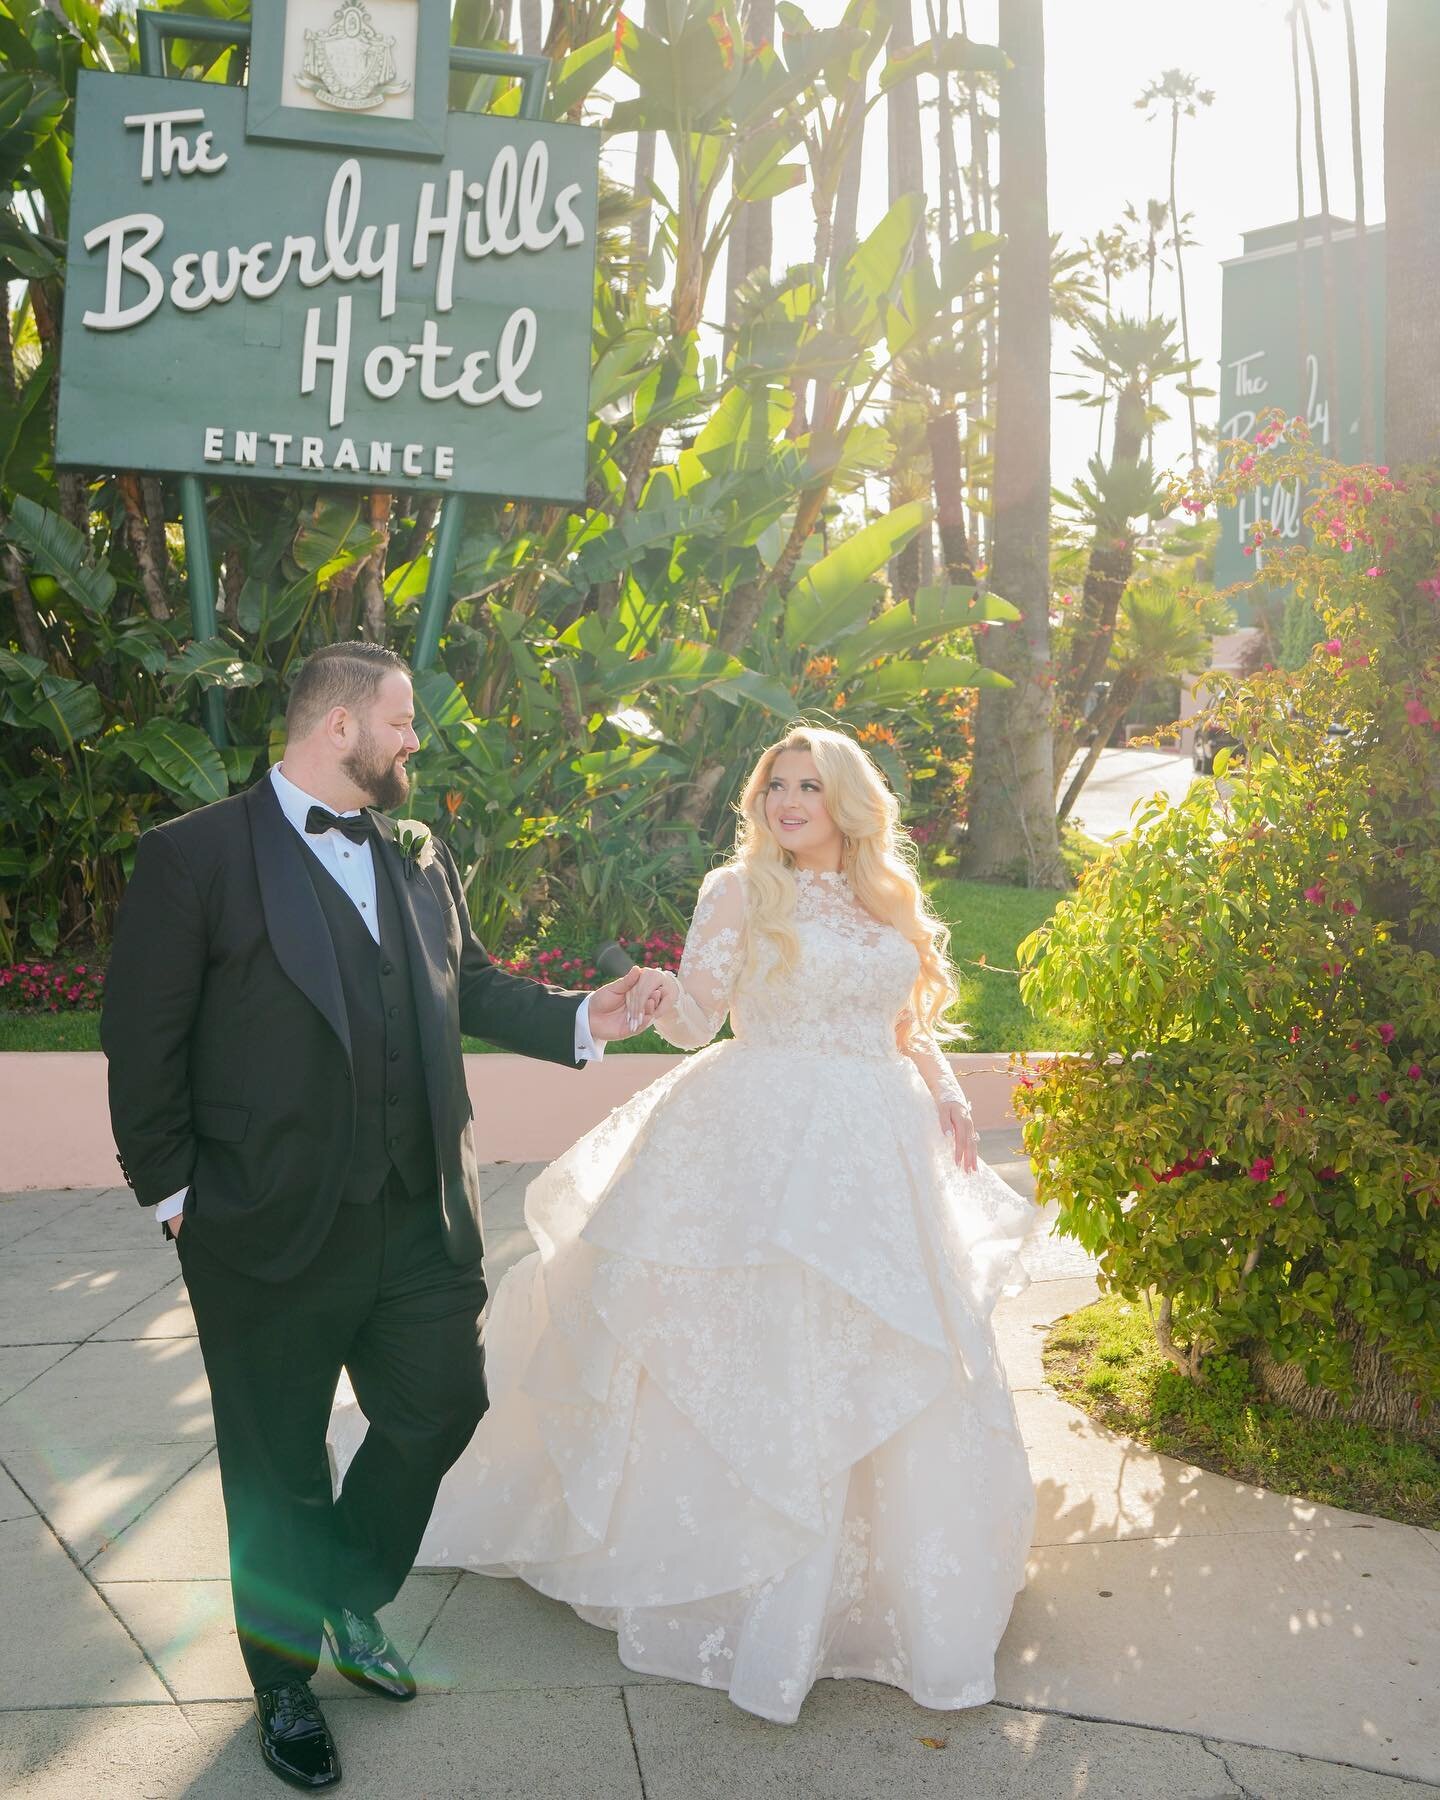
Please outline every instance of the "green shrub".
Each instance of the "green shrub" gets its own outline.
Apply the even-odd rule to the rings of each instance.
[[[1313,542],[1275,551],[1260,531],[1265,586],[1292,585],[1322,611],[1328,635],[1297,672],[1271,670],[1232,686],[1218,710],[1250,755],[1173,806],[1157,797],[1133,837],[1111,848],[1021,951],[1026,1003],[1073,1023],[1086,1052],[1029,1072],[1019,1103],[1043,1201],[1058,1202],[1062,1229],[1099,1256],[1108,1286],[1126,1297],[1158,1294],[1157,1335],[1177,1366],[1193,1378],[1220,1352],[1253,1352],[1346,1399],[1380,1362],[1393,1379],[1378,1417],[1427,1429],[1440,1376],[1440,795],[1440,471],[1344,470],[1322,465],[1269,427],[1263,480],[1310,485]],[[1255,479],[1248,451],[1216,491],[1229,499]]]

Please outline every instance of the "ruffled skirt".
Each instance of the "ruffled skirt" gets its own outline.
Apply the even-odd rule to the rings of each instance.
[[[518,1577],[616,1634],[626,1667],[724,1689],[738,1706],[778,1722],[793,1722],[813,1681],[858,1676],[899,1686],[927,1708],[966,1708],[994,1697],[994,1653],[1025,1575],[1035,1492],[989,1320],[997,1296],[1027,1283],[1017,1255],[1039,1214],[989,1169],[960,1173],[923,1082],[906,1059],[772,1051],[729,1042],[690,1058],[613,1114],[541,1173],[526,1192],[525,1217],[537,1248],[503,1278],[489,1306],[485,1335],[491,1410],[442,1487],[417,1563]],[[330,1438],[343,1468],[366,1426],[352,1403],[337,1408]]]

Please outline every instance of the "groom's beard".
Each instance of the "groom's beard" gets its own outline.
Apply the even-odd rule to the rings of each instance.
[[[341,767],[345,775],[359,790],[367,795],[367,803],[382,811],[394,811],[407,799],[410,787],[407,769],[402,759],[383,760],[377,754],[372,734],[362,725],[355,748],[342,760]]]

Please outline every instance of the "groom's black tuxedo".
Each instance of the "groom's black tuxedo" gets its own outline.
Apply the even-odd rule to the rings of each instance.
[[[268,775],[242,795],[207,806],[144,835],[119,917],[102,1022],[115,1134],[127,1179],[143,1205],[190,1186],[183,1229],[225,1264],[269,1281],[293,1277],[320,1251],[347,1183],[353,1150],[373,1137],[366,1119],[357,1134],[357,1059],[335,934],[325,901],[351,907],[284,817]],[[407,963],[421,1068],[404,1074],[424,1081],[446,1251],[459,1264],[481,1256],[478,1179],[460,1041],[460,1029],[511,1049],[573,1066],[577,995],[557,992],[499,970],[473,936],[453,859],[442,843],[429,867],[406,872],[390,820],[376,814],[376,891],[399,922],[400,939],[387,960]]]
[[[342,1606],[367,1614],[394,1597],[413,1561],[442,1476],[467,1443],[487,1405],[478,1319],[484,1300],[478,1181],[459,1032],[574,1067],[578,996],[544,988],[499,970],[473,936],[453,859],[441,844],[428,867],[406,866],[391,823],[378,815],[371,845],[377,942],[351,893],[307,846],[267,776],[249,790],[146,833],[119,913],[102,1022],[114,1131],[127,1179],[143,1204],[189,1189],[177,1245],[209,1378],[226,1509],[238,1637],[255,1687],[315,1671],[323,1618]],[[348,1370],[370,1430],[334,1500],[324,1441],[340,1369]]]

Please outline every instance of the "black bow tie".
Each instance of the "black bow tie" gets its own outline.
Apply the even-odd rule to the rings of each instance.
[[[370,815],[363,810],[353,817],[340,817],[321,806],[315,805],[308,810],[305,822],[306,833],[319,834],[332,829],[340,832],[352,842],[361,843],[373,834],[375,827]]]

